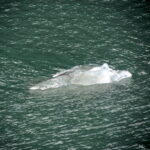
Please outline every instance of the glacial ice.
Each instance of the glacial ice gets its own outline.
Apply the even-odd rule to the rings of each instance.
[[[67,70],[64,70],[55,74],[54,74],[52,78],[46,81],[39,83],[29,89],[34,90],[45,90],[51,88],[56,88],[69,85],[82,85],[84,86],[96,84],[105,84],[117,82],[122,81],[120,80],[132,77],[132,75],[129,71],[125,71],[115,70],[111,69],[108,64],[107,65],[106,63],[101,66],[90,66],[92,65],[86,66],[77,66]]]

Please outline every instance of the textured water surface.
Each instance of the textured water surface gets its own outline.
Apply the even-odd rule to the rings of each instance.
[[[20,149],[23,150],[32,149],[47,150],[45,149],[78,150],[84,149],[99,150],[146,150],[150,148],[149,142],[150,142],[150,74],[150,7],[149,2],[134,0],[123,0],[119,1],[111,0],[67,0],[31,0],[33,1],[26,0],[22,1],[16,0],[1,0],[0,5],[0,150]],[[39,82],[50,79],[52,75],[63,69],[68,69],[75,66],[93,64],[103,65],[101,64],[106,63],[119,70],[127,70],[133,74],[132,78],[130,82],[123,84],[111,84],[83,86],[71,86],[43,91],[30,91],[29,88]]]

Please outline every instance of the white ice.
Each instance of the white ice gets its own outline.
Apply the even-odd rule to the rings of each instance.
[[[116,82],[118,82],[124,79],[132,77],[132,74],[128,71],[124,71],[114,70],[110,68],[108,64],[107,65],[106,63],[101,66],[92,66],[90,65],[85,67],[83,66],[78,66],[74,67],[71,69],[65,70],[57,73],[50,79],[46,81],[40,83],[30,88],[32,90],[45,90],[51,88],[56,88],[69,85],[82,85],[84,86],[96,84],[106,84]]]

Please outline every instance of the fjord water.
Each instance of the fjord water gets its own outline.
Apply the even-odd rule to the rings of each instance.
[[[148,2],[135,0],[123,0],[119,1],[115,0],[66,0],[31,0],[26,0],[22,1],[16,0],[1,0],[0,5],[0,150],[20,149],[23,150],[31,149],[48,150],[46,149],[59,150],[79,150],[83,149],[102,150],[142,150],[149,149],[150,133],[150,98],[149,94],[150,90],[150,46],[149,42],[150,28],[150,6]],[[133,75],[131,80],[122,84],[109,84],[86,86],[73,86],[65,87],[43,91],[30,91],[29,88],[39,82],[50,78],[61,69],[68,69],[75,66],[93,64],[101,65],[107,62],[112,68],[120,70],[128,70]]]

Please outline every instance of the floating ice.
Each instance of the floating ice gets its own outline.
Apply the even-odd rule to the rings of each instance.
[[[112,70],[106,63],[101,66],[79,66],[73,67],[72,69],[64,70],[55,74],[52,78],[46,81],[40,83],[30,88],[32,90],[45,90],[51,88],[56,88],[69,85],[84,85],[84,86],[88,85],[99,84],[103,84],[117,82],[121,81],[121,80],[126,78],[130,78],[132,75],[130,72],[126,71]]]

